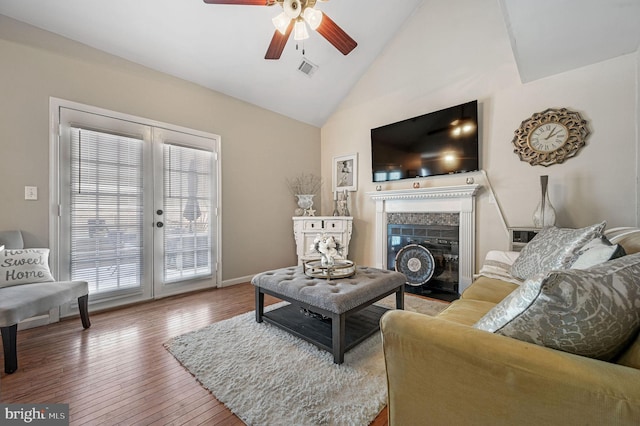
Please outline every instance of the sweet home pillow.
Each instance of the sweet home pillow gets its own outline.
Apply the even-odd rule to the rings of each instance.
[[[577,254],[577,258],[571,266],[571,269],[586,269],[610,260],[627,255],[623,247],[617,244],[615,245],[610,242],[606,237],[603,236],[593,240],[585,245]]]
[[[588,227],[577,229],[549,227],[541,230],[522,250],[520,254],[511,267],[510,274],[523,281],[537,274],[556,269],[568,269],[574,261],[578,252],[583,246],[592,240],[601,236],[607,222],[603,222]]]
[[[560,350],[584,356],[605,360],[610,360],[622,350],[637,335],[640,325],[640,253],[622,257],[585,270],[554,270],[528,280],[504,299],[475,324],[475,328]]]
[[[16,285],[29,283],[54,281],[49,269],[48,258],[49,260],[49,249],[32,248],[28,249],[6,249],[0,252],[0,287],[6,287]]]

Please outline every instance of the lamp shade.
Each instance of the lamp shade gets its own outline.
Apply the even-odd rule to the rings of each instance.
[[[304,40],[308,38],[309,38],[309,34],[307,30],[305,22],[302,20],[297,20],[294,27],[294,40]]]
[[[320,24],[322,20],[323,14],[320,10],[317,10],[311,7],[307,7],[304,11],[303,16],[304,20],[307,22],[312,30],[316,30]]]
[[[290,18],[285,14],[287,13],[282,12],[277,16],[272,19],[272,21],[275,27],[280,33],[284,35],[290,22]]]

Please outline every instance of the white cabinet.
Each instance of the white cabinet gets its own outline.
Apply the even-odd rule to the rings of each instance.
[[[293,218],[293,224],[294,236],[297,248],[298,264],[301,265],[304,260],[315,259],[320,259],[320,254],[312,251],[310,247],[318,234],[325,234],[332,237],[344,247],[341,258],[346,259],[348,255],[349,243],[352,232],[353,217],[331,216],[301,216]]]

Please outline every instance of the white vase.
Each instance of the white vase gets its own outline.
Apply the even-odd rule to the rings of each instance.
[[[297,203],[299,207],[305,210],[306,210],[310,209],[313,205],[313,198],[315,194],[299,194],[295,196],[299,198]]]
[[[541,188],[541,201],[537,206],[533,216],[533,222],[535,227],[540,228],[547,227],[555,225],[556,217],[556,212],[550,202],[548,192],[548,175],[544,175],[540,176]]]

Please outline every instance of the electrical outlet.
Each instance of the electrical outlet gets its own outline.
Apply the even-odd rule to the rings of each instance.
[[[25,186],[25,200],[37,200],[38,198],[38,188],[35,186]]]

